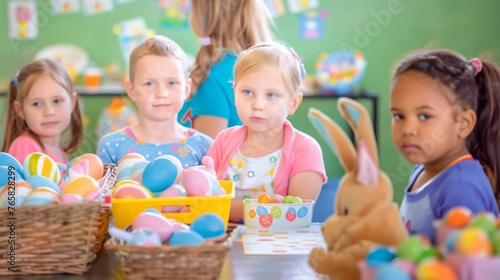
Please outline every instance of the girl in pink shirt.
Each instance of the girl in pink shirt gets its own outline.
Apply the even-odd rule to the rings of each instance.
[[[78,104],[78,98],[75,92],[70,78],[64,68],[56,61],[49,59],[40,59],[32,62],[19,71],[11,81],[8,99],[7,123],[2,150],[12,155],[22,164],[29,153],[36,152],[45,153],[57,162],[68,164],[68,159],[66,153],[72,153],[78,150],[83,139],[81,115]],[[68,140],[64,145],[60,145],[61,135],[69,128],[70,130]]]
[[[291,195],[306,199],[316,200],[326,177],[321,149],[316,140],[294,128],[286,118],[294,113],[302,101],[302,94],[300,90],[305,71],[299,58],[293,50],[279,43],[268,42],[255,45],[242,53],[238,58],[234,67],[234,87],[235,103],[238,115],[243,122],[243,126],[229,128],[219,133],[207,154],[214,159],[214,165],[218,179],[235,181],[235,197],[231,203],[230,220],[240,220],[244,214],[242,201],[246,198],[255,198],[264,193],[269,195],[278,194],[282,196]]]

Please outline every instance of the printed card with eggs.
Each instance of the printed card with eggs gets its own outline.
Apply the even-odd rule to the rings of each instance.
[[[289,229],[275,229],[253,228],[248,228],[247,232],[242,237],[243,250],[245,255],[308,255],[312,249],[317,247],[326,248],[319,224],[313,224],[308,227]]]

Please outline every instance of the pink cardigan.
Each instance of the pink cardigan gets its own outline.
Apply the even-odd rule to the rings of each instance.
[[[288,187],[290,179],[297,173],[305,171],[311,171],[319,173],[323,178],[323,184],[327,181],[321,148],[315,139],[293,128],[292,124],[287,119],[284,124],[285,132],[282,154],[280,162],[275,179],[274,193],[284,196],[288,194]],[[224,130],[219,133],[206,155],[212,157],[214,161],[214,167],[219,180],[225,180],[230,160],[246,138],[247,130],[247,126],[236,126]]]

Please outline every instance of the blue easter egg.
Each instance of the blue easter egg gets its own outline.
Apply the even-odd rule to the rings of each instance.
[[[142,212],[147,212],[160,214],[162,213],[158,210],[154,208],[149,208],[145,210]]]
[[[297,217],[300,218],[304,218],[306,215],[307,217],[308,209],[306,206],[302,206],[304,207],[299,208],[297,212]]]
[[[297,213],[295,209],[296,208],[290,207],[289,207],[287,211],[288,213],[295,214]]]
[[[4,152],[0,152],[0,167],[3,166],[7,167],[11,166],[18,174],[23,174],[23,167],[16,158],[9,154]]]
[[[168,242],[170,246],[186,246],[199,245],[204,243],[205,241],[203,237],[199,234],[196,232],[189,230],[178,230],[172,234]]]
[[[447,252],[455,252],[455,246],[457,238],[460,232],[461,231],[455,230],[457,231],[452,231],[447,237],[445,241],[445,248]]]
[[[20,179],[24,179],[24,177],[19,174],[18,171],[12,168],[9,169],[9,166],[0,166],[0,188],[2,188],[7,185],[8,185],[9,182],[12,182]],[[22,169],[19,170],[22,171]]]
[[[374,280],[410,280],[413,278],[405,272],[405,271],[400,268],[388,264],[380,266],[375,273]]]
[[[395,250],[391,248],[387,247],[373,247],[368,253],[366,257],[366,264],[371,267],[377,267],[383,264],[391,262],[396,256]]]
[[[33,189],[36,189],[40,187],[47,187],[53,190],[58,194],[61,195],[61,191],[57,185],[51,180],[43,176],[39,175],[32,175],[27,178],[26,181],[31,185]]]
[[[199,216],[192,222],[191,226],[191,230],[198,233],[204,238],[211,238],[220,237],[225,234],[225,224],[222,218],[218,215],[211,213],[206,213]]]
[[[262,206],[258,206],[256,209],[257,215],[259,216],[263,215],[267,215],[268,213],[268,212],[267,208]]]
[[[178,171],[177,165],[167,158],[162,158],[160,157],[150,162],[144,169],[142,177],[142,181],[143,185],[147,187],[150,191],[155,192],[161,192],[170,186],[174,183],[177,177]]]

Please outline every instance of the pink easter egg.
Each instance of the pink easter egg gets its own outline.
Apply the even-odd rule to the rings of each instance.
[[[77,194],[70,194],[72,193],[68,194],[62,195],[61,200],[61,204],[74,204],[83,202],[84,198]]]
[[[140,198],[152,198],[153,194],[146,188],[137,182],[132,180],[124,180],[117,183],[114,188],[112,194],[113,198],[125,199]]]
[[[157,233],[160,237],[163,242],[168,240],[174,230],[173,224],[171,223],[169,219],[160,214],[152,212],[143,212],[136,217],[132,226],[132,230],[143,229],[148,229],[153,231]]]
[[[181,223],[173,219],[168,219],[172,222],[174,233],[175,231],[184,230],[189,230],[190,228],[190,226],[183,223]]]
[[[85,174],[95,179],[95,180],[99,180],[103,175],[104,171],[104,167],[102,161],[96,154],[88,153],[80,156],[74,159],[71,163],[71,167],[78,164],[83,161],[86,160],[88,161],[88,174]]]
[[[212,158],[208,156],[204,156],[202,159],[202,165],[192,166],[186,169],[186,170],[195,169],[200,169],[209,172],[212,176],[217,177],[214,167],[214,162]]]
[[[182,197],[186,197],[187,193],[183,186],[178,184],[174,184],[162,192],[159,196],[161,198]],[[177,212],[183,207],[185,206],[181,205],[179,206],[163,206],[162,208],[162,212],[166,213],[170,213]]]
[[[190,169],[186,170],[183,178],[183,184],[188,196],[208,196],[212,195],[214,182],[218,184],[217,180],[208,172],[204,170],[198,169]]]

